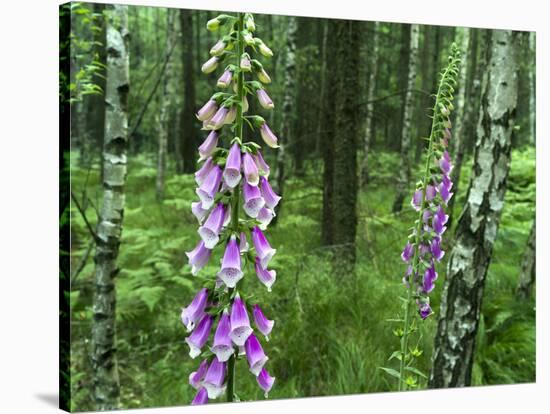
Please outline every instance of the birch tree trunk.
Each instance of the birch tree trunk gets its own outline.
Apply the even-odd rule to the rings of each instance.
[[[107,58],[105,102],[106,111],[103,153],[103,198],[97,232],[95,263],[95,292],[93,310],[92,337],[92,351],[91,360],[94,372],[93,385],[93,396],[97,410],[106,410],[117,409],[119,404],[119,381],[116,352],[116,301],[115,278],[118,273],[117,260],[121,235],[125,200],[124,195],[124,188],[126,180],[126,156],[128,140],[128,108],[127,101],[129,89],[129,60],[128,49],[129,35],[127,27],[128,7],[121,5],[108,6],[111,12],[107,22],[106,46]]]
[[[281,196],[284,192],[284,183],[286,178],[285,174],[286,160],[286,146],[288,142],[293,142],[291,134],[292,129],[295,92],[295,61],[296,43],[297,21],[296,17],[289,17],[288,22],[286,51],[285,68],[285,84],[284,88],[285,92],[283,101],[281,125],[281,134],[279,138],[279,143],[280,147],[277,152],[276,185],[278,192]],[[277,212],[279,211],[282,203],[280,201]]]
[[[451,174],[451,178],[454,184],[454,193],[457,194],[461,171],[465,143],[464,134],[466,130],[465,125],[466,117],[465,102],[468,90],[467,81],[468,83],[468,63],[469,55],[471,50],[470,45],[470,28],[458,28],[460,39],[457,39],[461,53],[461,62],[460,71],[458,79],[458,92],[456,95],[456,109],[454,123],[455,126],[452,139],[452,151],[451,155],[454,161],[454,168]],[[448,210],[449,218],[448,227],[451,228],[451,222],[453,209],[456,198],[454,196],[449,202],[449,206]]]
[[[177,147],[180,153],[177,159],[180,159],[181,165],[176,166],[179,173],[194,173],[197,148],[196,141],[197,134],[195,114],[196,110],[195,103],[196,98],[195,83],[195,78],[193,64],[193,17],[190,10],[181,9],[179,13],[182,36],[182,65],[183,71],[184,101],[180,115],[180,132],[181,136],[176,137]]]
[[[445,284],[441,300],[438,328],[435,339],[432,369],[429,380],[430,388],[470,386],[476,338],[479,322],[485,281],[498,228],[503,204],[510,164],[511,140],[518,94],[517,64],[516,53],[518,34],[514,32],[496,30],[489,33],[488,62],[482,85],[482,97],[474,164],[466,202],[457,225],[454,247],[450,254]]]
[[[169,108],[171,100],[168,91],[173,66],[169,57],[164,75],[160,97],[160,112],[158,118],[158,152],[157,165],[156,188],[156,198],[158,202],[164,200],[166,167],[166,159],[169,123]],[[166,54],[170,54],[171,47],[174,41],[174,12],[170,9],[166,9],[167,24],[165,44]]]
[[[367,99],[365,123],[365,132],[363,144],[363,157],[361,162],[359,187],[363,187],[368,182],[368,156],[370,149],[372,135],[373,131],[372,124],[374,108],[374,104],[373,102],[375,94],[378,63],[378,33],[379,23],[375,21],[372,25],[372,35],[370,39],[370,52],[368,58],[368,66],[369,74],[366,93]]]
[[[529,50],[531,59],[529,59],[533,66],[529,68],[529,89],[530,87],[529,96],[529,117],[530,133],[531,137],[530,141],[534,144],[536,143],[536,75],[536,45],[535,32],[531,32],[529,35]]]
[[[358,52],[360,27],[358,22],[339,20],[336,24],[336,31],[331,33],[337,40],[337,46],[333,51],[337,67],[332,69],[338,74],[336,89],[338,93],[334,95],[336,118],[334,136],[334,145],[333,193],[332,208],[334,245],[338,247],[337,254],[339,265],[335,270],[342,274],[352,272],[356,257],[355,246],[357,219],[356,209],[358,188],[357,183],[358,172],[357,165],[357,155],[359,128],[359,114],[357,110],[360,94],[359,69],[359,57]]]
[[[410,53],[409,57],[407,83],[403,114],[403,121],[401,135],[401,163],[400,174],[397,186],[397,191],[392,211],[396,213],[401,211],[405,195],[408,189],[408,185],[410,181],[410,158],[411,136],[411,121],[413,110],[413,90],[415,86],[418,49],[419,29],[418,25],[412,24],[410,27]]]
[[[533,223],[522,260],[519,282],[516,293],[518,298],[524,300],[531,297],[533,288],[535,286],[536,274],[536,218]]]

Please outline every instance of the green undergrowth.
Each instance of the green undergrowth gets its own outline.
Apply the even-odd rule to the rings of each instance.
[[[276,322],[270,341],[264,344],[270,371],[277,379],[269,398],[283,398],[390,391],[396,388],[378,368],[386,364],[388,350],[395,349],[398,340],[388,319],[395,318],[400,310],[399,296],[406,294],[401,281],[405,268],[399,256],[415,216],[407,204],[401,214],[390,214],[394,194],[392,178],[399,163],[395,153],[378,153],[371,156],[374,166],[368,188],[359,194],[358,214],[357,261],[355,273],[336,277],[330,269],[337,251],[320,246],[320,223],[322,199],[321,176],[313,169],[302,178],[287,180],[284,200],[278,223],[266,233],[277,252],[272,267],[277,270],[277,280],[270,294],[259,284],[252,269],[247,270],[244,289]],[[195,391],[187,383],[188,374],[196,368],[198,361],[189,359],[180,312],[201,285],[200,280],[191,276],[184,252],[192,249],[198,240],[196,219],[190,211],[195,185],[192,175],[169,175],[166,184],[166,199],[160,204],[155,199],[155,163],[152,157],[130,157],[123,234],[119,260],[120,272],[117,278],[117,341],[122,405],[127,408],[188,405]],[[494,384],[535,381],[535,300],[518,303],[513,293],[519,276],[521,256],[534,215],[534,150],[514,150],[509,185],[501,225],[487,279],[474,373],[474,384]],[[82,271],[73,277],[71,297],[72,325],[72,409],[93,410],[91,396],[92,374],[89,358],[94,270],[92,249]],[[83,169],[73,156],[72,187],[76,197],[82,201],[84,188],[90,201],[84,204],[90,224],[95,225],[100,204],[99,165]],[[437,313],[445,272],[442,265],[432,302],[436,314],[422,324],[419,346],[424,352],[417,365],[422,372],[429,372],[433,337],[437,324]],[[89,247],[90,239],[83,221],[73,204],[72,209],[72,265],[77,268]],[[260,400],[264,398],[245,361],[238,362],[235,390],[241,400]],[[465,197],[469,177],[462,177],[456,206],[458,210]],[[215,275],[219,252],[201,274]],[[471,169],[471,160],[466,160],[463,176]],[[452,228],[445,236],[452,237]]]

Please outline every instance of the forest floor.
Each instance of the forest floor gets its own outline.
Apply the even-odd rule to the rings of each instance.
[[[252,294],[251,301],[261,304],[267,316],[277,322],[264,350],[269,357],[268,368],[277,379],[269,398],[285,398],[389,391],[395,389],[395,380],[382,372],[379,367],[396,365],[396,360],[387,362],[390,353],[399,346],[390,321],[400,313],[400,297],[406,292],[401,281],[405,269],[400,254],[415,215],[407,202],[401,214],[391,214],[395,172],[398,168],[399,158],[390,152],[370,155],[372,172],[368,187],[359,194],[356,269],[354,273],[337,278],[331,273],[331,261],[337,251],[320,246],[320,225],[322,200],[321,175],[312,173],[287,180],[284,200],[278,223],[268,230],[269,243],[278,250],[272,263],[278,278],[270,294],[257,280],[252,268],[245,273],[244,290]],[[161,204],[155,200],[155,160],[151,157],[130,158],[122,241],[119,259],[120,273],[117,277],[117,314],[118,356],[122,404],[126,409],[189,404],[195,392],[187,383],[188,374],[196,369],[199,361],[190,359],[185,341],[186,333],[180,321],[181,308],[187,305],[201,284],[200,277],[192,278],[184,252],[192,249],[198,240],[196,219],[190,212],[190,203],[195,200],[195,183],[192,175],[173,175],[166,181],[166,198]],[[523,303],[515,299],[514,292],[519,277],[521,258],[534,215],[535,201],[535,157],[533,149],[514,150],[505,207],[486,284],[473,379],[473,385],[530,382],[535,381],[535,299]],[[72,205],[72,266],[76,269],[89,250],[89,256],[81,272],[73,277],[71,294],[72,330],[72,407],[78,411],[91,409],[91,369],[88,356],[90,341],[94,269],[91,239],[77,210]],[[100,205],[99,165],[84,170],[74,153],[71,159],[72,190],[82,200],[84,188],[89,199],[87,214],[93,225],[97,222],[94,207]],[[440,278],[432,295],[432,307],[436,313],[419,326],[418,346],[424,351],[417,367],[428,374],[446,262],[439,267]],[[245,362],[237,363],[236,392],[241,400],[260,400],[264,398]],[[466,195],[471,164],[467,164],[457,193],[455,223]],[[219,251],[200,274],[212,277],[217,271]]]

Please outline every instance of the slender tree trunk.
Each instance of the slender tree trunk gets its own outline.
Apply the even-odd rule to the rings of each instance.
[[[326,88],[326,92],[322,102],[324,115],[320,122],[321,126],[323,165],[323,201],[321,235],[322,244],[326,246],[334,244],[334,227],[335,227],[333,214],[334,180],[334,156],[335,141],[334,137],[335,129],[335,121],[334,100],[337,93],[336,83],[339,75],[334,67],[328,67],[329,60],[325,66]],[[327,22],[329,35],[327,42],[327,52],[326,56],[332,63],[334,55],[329,52],[334,52],[337,45],[335,33],[337,28],[337,20],[330,20]]]
[[[337,38],[337,47],[333,49],[337,75],[337,94],[333,96],[335,103],[336,120],[335,125],[334,144],[333,195],[332,208],[334,244],[339,247],[337,251],[340,265],[337,270],[343,274],[352,271],[355,261],[355,243],[357,220],[357,214],[356,210],[358,189],[357,180],[358,173],[357,162],[357,154],[359,130],[359,115],[357,109],[360,95],[359,58],[357,51],[359,47],[359,35],[360,27],[359,22],[352,21],[338,20],[336,24],[336,31],[331,34]]]
[[[406,91],[409,77],[409,66],[411,39],[411,24],[401,24],[401,30],[399,54],[399,59],[397,63],[397,85],[398,91]],[[406,92],[400,98],[400,109],[397,111],[393,110],[385,111],[390,121],[389,129],[391,142],[390,140],[391,148],[400,151],[402,140],[402,134],[406,101]],[[394,70],[394,68],[390,64],[388,70]]]
[[[329,24],[327,20],[321,20],[322,28],[321,54],[320,83],[320,89],[319,93],[320,99],[319,111],[317,121],[317,130],[315,148],[315,154],[321,154],[322,134],[323,134],[322,127],[322,120],[325,115],[323,105],[325,101],[327,88],[326,83],[327,73],[327,45]]]
[[[158,152],[157,165],[156,188],[156,198],[158,202],[164,200],[166,167],[166,158],[168,139],[170,97],[168,93],[168,89],[173,66],[169,57],[163,79],[161,92],[159,102],[160,110],[158,118]],[[170,54],[170,50],[174,41],[174,12],[170,9],[166,9],[166,16],[167,22],[165,42],[165,46],[166,54]]]
[[[195,80],[193,66],[193,25],[192,12],[188,10],[180,9],[180,23],[182,34],[182,60],[184,92],[184,103],[180,115],[180,132],[181,136],[176,137],[180,153],[178,154],[179,164],[177,168],[178,173],[191,173],[195,171],[196,149],[197,132],[195,114],[196,110],[195,105],[196,98],[195,85]]]
[[[397,186],[397,191],[392,211],[395,213],[401,211],[405,195],[408,189],[408,185],[410,181],[410,157],[411,135],[411,121],[413,110],[413,90],[415,86],[416,78],[416,68],[418,49],[419,28],[417,24],[410,25],[410,53],[408,65],[408,74],[406,91],[403,114],[403,121],[401,135],[401,161],[400,174]]]
[[[368,157],[370,149],[372,130],[372,124],[374,108],[374,104],[373,102],[375,94],[378,62],[378,33],[379,23],[375,21],[372,25],[372,34],[370,40],[370,51],[368,57],[368,68],[367,99],[365,122],[365,133],[363,143],[363,157],[361,162],[360,179],[360,188],[367,184],[368,178]]]
[[[536,75],[536,45],[535,32],[529,32],[529,55],[530,57],[528,65],[529,77],[529,122],[530,136],[530,140],[534,145],[536,142]]]
[[[470,386],[476,338],[478,329],[485,282],[503,206],[510,163],[511,139],[517,102],[517,64],[516,53],[518,34],[514,32],[495,30],[490,33],[486,71],[483,81],[482,98],[474,164],[465,206],[458,221],[454,247],[450,254],[445,284],[441,300],[438,328],[435,340],[432,369],[429,380],[430,388]]]
[[[293,171],[294,175],[301,177],[304,172],[304,161],[307,142],[308,122],[311,106],[307,104],[309,95],[308,84],[306,80],[309,75],[308,70],[303,68],[308,64],[307,59],[309,59],[306,48],[309,43],[312,36],[312,25],[309,17],[296,17],[297,28],[296,33],[296,46],[302,59],[303,66],[299,66],[296,75],[298,82],[295,82],[295,100],[297,108],[301,108],[300,115],[293,118],[293,137],[292,141],[286,141],[292,144],[289,146],[293,157],[294,165]]]
[[[276,183],[277,192],[281,195],[284,193],[284,185],[286,178],[285,171],[287,154],[286,149],[287,143],[293,142],[292,131],[295,85],[295,61],[296,43],[297,21],[296,17],[288,17],[288,23],[286,49],[285,70],[285,76],[284,96],[282,110],[281,133],[279,139],[279,143],[280,147],[277,154]],[[281,201],[276,211],[280,211]]]
[[[536,219],[534,219],[523,256],[519,281],[516,293],[519,299],[525,300],[531,297],[533,288],[535,286],[536,276]]]
[[[415,145],[415,162],[419,162],[421,158],[423,151],[426,147],[426,140],[422,139],[424,137],[429,137],[431,125],[430,111],[433,106],[433,96],[430,94],[437,79],[435,75],[438,69],[437,62],[434,61],[435,56],[431,49],[436,46],[434,40],[436,31],[435,27],[426,25],[422,27],[423,35],[422,51],[419,61],[419,65],[421,73],[421,89],[424,93],[420,96],[415,116],[416,120],[418,138]]]
[[[124,190],[126,179],[126,156],[128,140],[128,105],[127,101],[129,89],[129,56],[128,51],[129,35],[127,27],[128,7],[121,5],[108,6],[111,11],[107,25],[106,49],[107,53],[107,74],[105,98],[106,102],[103,177],[103,200],[97,232],[95,284],[92,331],[92,352],[91,359],[94,372],[93,383],[93,395],[97,410],[106,410],[117,409],[119,405],[119,381],[116,352],[116,301],[115,278],[118,273],[117,260],[121,235],[125,201]]]
[[[465,102],[467,94],[468,70],[468,60],[471,49],[470,38],[470,29],[466,28],[459,29],[460,39],[457,39],[461,52],[461,62],[460,71],[458,79],[458,92],[456,95],[456,109],[454,123],[455,126],[453,136],[451,141],[452,145],[452,155],[454,162],[454,168],[451,174],[451,178],[454,184],[454,192],[458,194],[458,187],[460,179],[461,170],[464,153],[464,142],[465,144],[464,134],[466,130],[465,125],[466,110],[465,106]],[[453,209],[456,198],[454,196],[449,202],[449,206],[448,210],[449,218],[448,226],[450,229],[453,213]]]

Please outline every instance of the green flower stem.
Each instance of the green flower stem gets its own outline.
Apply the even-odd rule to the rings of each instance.
[[[239,102],[237,109],[235,133],[242,144],[243,132],[243,108],[242,104],[244,99],[244,73],[239,69],[240,57],[244,50],[244,41],[242,37],[242,33],[244,26],[244,17],[242,13],[238,13],[238,20],[237,55],[237,95]],[[234,402],[235,377],[235,366],[236,356],[238,352],[238,348],[234,347],[235,351],[228,361],[228,375],[226,395],[227,402]],[[238,234],[239,228],[239,209],[240,187],[238,184],[233,191],[232,200],[232,207],[231,216],[232,229],[234,233]],[[234,289],[229,289],[229,298],[233,295]]]
[[[430,178],[430,170],[433,154],[433,143],[436,138],[439,106],[441,99],[443,85],[447,81],[447,77],[452,65],[448,65],[440,80],[433,111],[433,118],[429,140],[429,144],[423,181],[422,182],[422,193],[421,206],[416,224],[414,248],[415,253],[413,259],[412,265],[413,271],[411,277],[418,273],[419,257],[420,234],[422,229],[423,217],[423,207],[425,203],[427,182]],[[406,389],[405,377],[406,358],[408,354],[408,343],[411,319],[410,309],[414,295],[415,284],[409,281],[409,286],[407,290],[407,299],[405,307],[405,311],[403,333],[401,340],[401,354],[399,376],[398,391]]]

